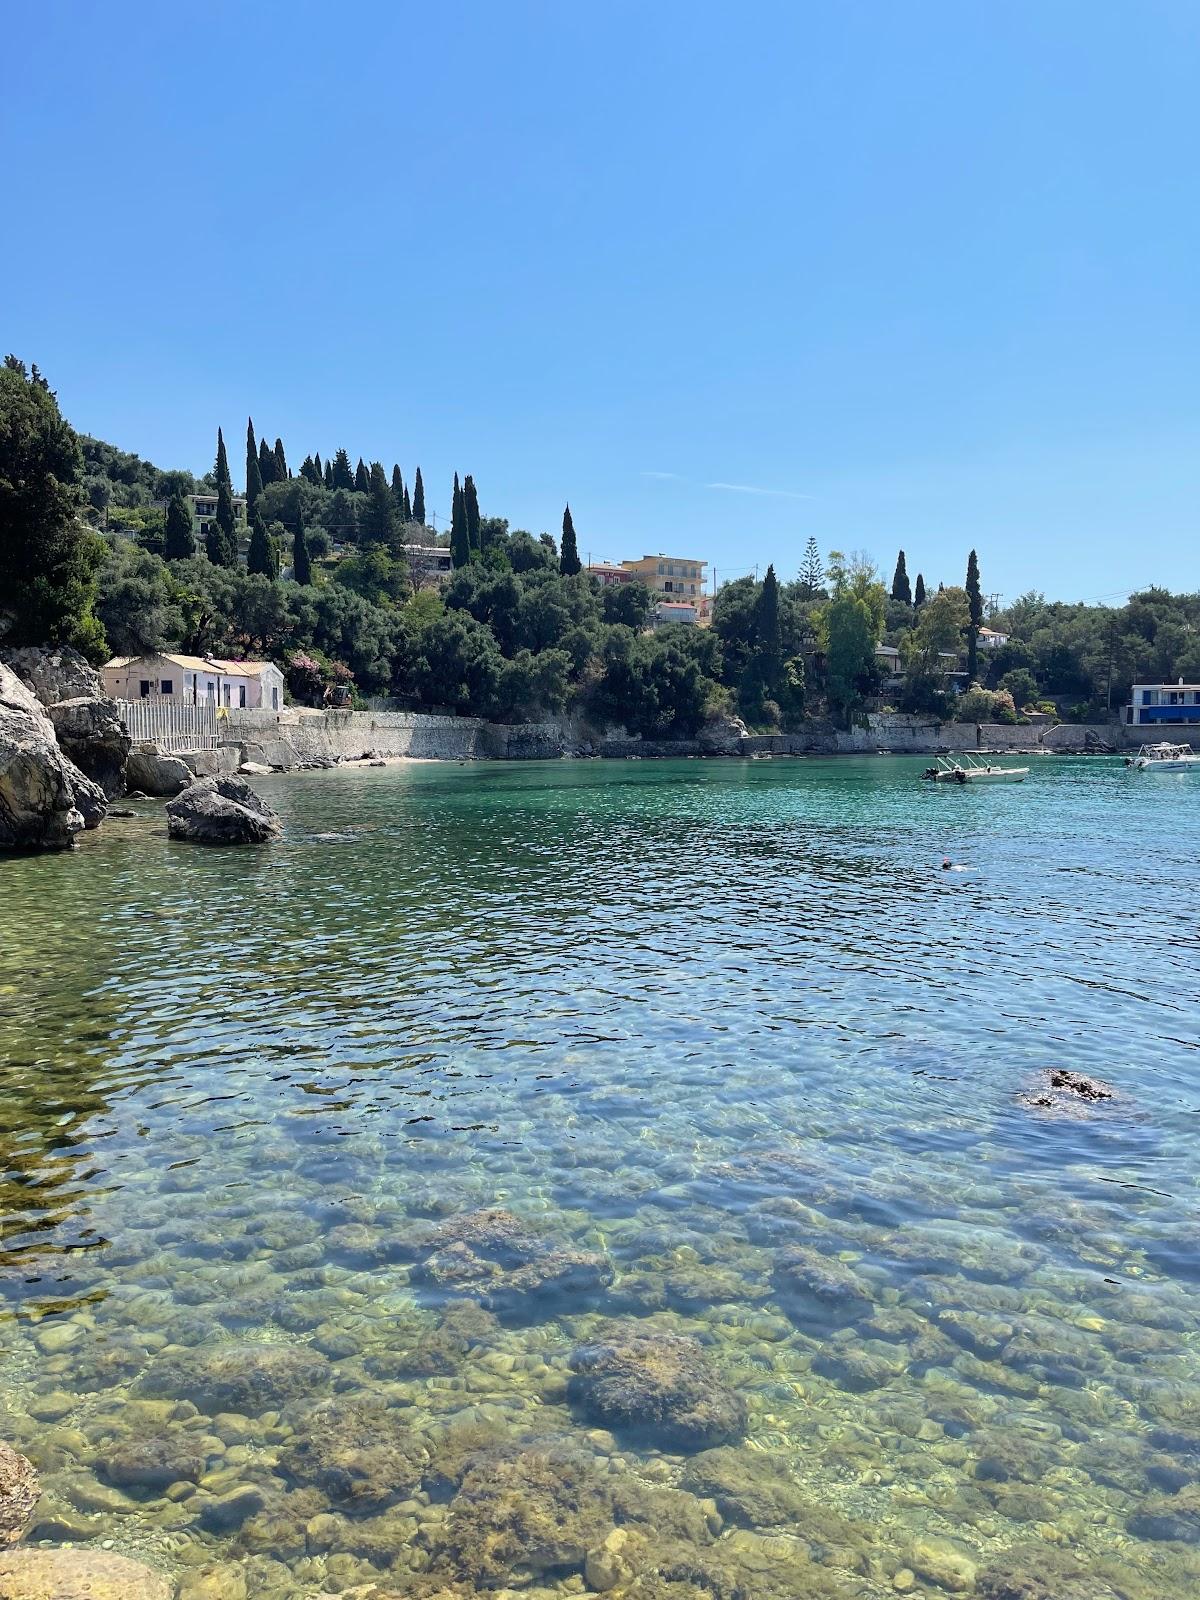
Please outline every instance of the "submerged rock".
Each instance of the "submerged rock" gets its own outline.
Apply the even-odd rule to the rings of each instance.
[[[169,1579],[142,1563],[114,1553],[101,1550],[66,1548],[28,1548],[0,1553],[0,1600],[171,1600],[175,1586]]]
[[[914,1540],[908,1555],[909,1566],[919,1576],[938,1587],[951,1593],[969,1593],[976,1587],[976,1559],[975,1554],[956,1541],[926,1534]]]
[[[205,1465],[205,1459],[196,1448],[193,1436],[179,1432],[125,1440],[100,1457],[100,1466],[113,1485],[163,1489],[176,1482],[198,1482]]]
[[[370,1401],[333,1401],[313,1409],[298,1427],[295,1438],[279,1457],[280,1470],[297,1484],[317,1487],[334,1506],[361,1511],[378,1509],[410,1495],[421,1482],[429,1457],[423,1441],[398,1414]]]
[[[801,1325],[824,1329],[852,1324],[871,1312],[873,1298],[869,1285],[850,1267],[832,1255],[825,1255],[806,1246],[797,1245],[781,1251],[775,1262],[773,1281],[779,1301],[792,1319]]]
[[[189,1400],[205,1413],[236,1412],[254,1416],[300,1398],[319,1394],[329,1386],[330,1370],[327,1359],[305,1345],[219,1342],[156,1358],[136,1386],[141,1395]]]
[[[976,1593],[982,1600],[1118,1600],[1118,1590],[1112,1586],[1101,1569],[1108,1564],[1091,1559],[1085,1565],[1075,1556],[1042,1543],[1013,1548],[993,1561],[978,1577]],[[1130,1592],[1123,1591],[1121,1600]]]
[[[1200,1484],[1189,1484],[1173,1494],[1153,1495],[1144,1500],[1128,1521],[1129,1531],[1136,1537],[1149,1540],[1200,1543]]]
[[[38,1474],[30,1461],[6,1444],[0,1441],[0,1547],[14,1543],[21,1538],[31,1519],[40,1494]]]
[[[535,1305],[539,1319],[549,1318],[554,1301],[571,1301],[573,1309],[612,1281],[612,1267],[605,1255],[564,1245],[531,1230],[528,1224],[503,1208],[489,1208],[452,1217],[397,1247],[400,1253],[417,1256],[413,1279],[456,1294],[473,1296],[494,1313],[509,1320],[519,1318]]]
[[[667,1449],[696,1450],[737,1441],[746,1432],[747,1410],[745,1399],[727,1385],[697,1341],[689,1337],[646,1329],[636,1325],[614,1325],[596,1341],[577,1347],[571,1354],[570,1401],[591,1421],[647,1437]]]
[[[781,1527],[801,1522],[809,1506],[781,1459],[761,1451],[721,1447],[701,1452],[687,1463],[680,1481],[682,1488],[699,1497],[713,1499],[724,1516],[742,1525],[752,1527]]]
[[[1032,1109],[1055,1111],[1064,1114],[1076,1112],[1087,1106],[1116,1099],[1116,1091],[1109,1084],[1066,1069],[1056,1068],[1043,1073],[1039,1085],[1025,1092],[1019,1097],[1022,1103]]]
[[[264,843],[277,838],[281,831],[277,816],[248,784],[235,777],[221,776],[198,779],[167,804],[168,833],[171,838],[209,845]]]

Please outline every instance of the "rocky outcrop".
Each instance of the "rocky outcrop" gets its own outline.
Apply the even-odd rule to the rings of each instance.
[[[209,845],[264,843],[278,837],[281,831],[277,817],[248,784],[235,777],[220,776],[196,780],[166,806],[170,838]]]
[[[163,754],[157,746],[142,744],[130,751],[126,766],[126,786],[129,791],[157,797],[173,797],[193,782],[193,774],[180,757]]]
[[[15,1543],[27,1529],[39,1497],[39,1482],[36,1470],[28,1460],[5,1443],[0,1442],[0,1547]]]
[[[175,1586],[168,1578],[141,1563],[109,1551],[72,1548],[29,1548],[0,1553],[0,1600],[171,1600]]]
[[[716,713],[708,718],[699,731],[697,741],[700,751],[708,755],[737,755],[741,753],[743,740],[750,736],[742,719],[730,714]]]
[[[68,847],[77,833],[100,822],[108,805],[103,791],[84,776],[59,747],[52,722],[36,698],[11,669],[0,664],[0,849],[58,849]]]
[[[124,793],[126,766],[131,740],[114,702],[106,697],[79,697],[56,702],[48,708],[48,715],[54,727],[60,748],[76,766],[111,799]]]
[[[734,1442],[743,1436],[747,1423],[746,1401],[726,1384],[697,1341],[690,1337],[619,1324],[591,1343],[577,1347],[569,1358],[573,1375],[568,1396],[589,1422],[648,1438],[664,1449],[693,1450]]]
[[[2,658],[30,689],[40,703],[48,707],[66,700],[106,698],[99,675],[80,653],[69,647],[25,647],[5,651]]]

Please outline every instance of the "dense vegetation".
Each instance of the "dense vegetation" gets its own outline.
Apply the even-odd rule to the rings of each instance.
[[[428,528],[421,471],[407,484],[399,467],[310,454],[293,475],[281,439],[270,446],[247,428],[245,466],[249,527],[234,519],[235,492],[224,437],[220,432],[213,472],[198,480],[71,432],[42,376],[10,357],[0,375],[0,641],[72,642],[93,657],[173,647],[196,653],[270,656],[284,664],[294,696],[317,702],[329,685],[502,719],[533,717],[572,708],[652,737],[690,735],[713,711],[737,711],[755,727],[789,729],[816,715],[847,724],[873,703],[977,720],[1014,720],[1022,709],[1052,700],[1070,716],[1097,716],[1123,703],[1132,680],[1200,679],[1200,598],[1147,590],[1119,608],[1052,603],[1032,592],[986,620],[1010,640],[997,650],[977,648],[985,607],[976,552],[965,561],[965,585],[928,591],[921,572],[912,584],[902,550],[888,591],[865,556],[822,555],[810,538],[795,581],[738,579],[715,597],[712,629],[671,626],[647,631],[652,597],[639,583],[603,589],[581,567],[571,509],[564,511],[561,542],[482,515],[475,479],[455,476],[448,534]],[[455,571],[442,591],[422,585],[420,548],[448,546]],[[213,493],[218,507],[203,553],[194,550],[189,492]],[[890,678],[875,650],[881,640],[900,649],[900,672]]]

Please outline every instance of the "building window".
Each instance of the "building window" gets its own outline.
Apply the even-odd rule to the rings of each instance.
[[[229,707],[231,702],[231,686],[227,683],[222,686],[223,703],[225,707]]]
[[[208,697],[215,698],[215,683],[211,680],[207,682],[206,689],[206,694]]]
[[[278,688],[273,686],[271,691],[272,701],[272,708],[274,711],[278,711]]]
[[[150,680],[140,680],[140,698],[146,698],[150,696],[152,686]]]
[[[665,574],[666,568],[665,563],[659,562],[657,565],[657,573],[661,576]]]
[[[173,680],[169,679],[163,679],[160,684],[160,693],[165,696],[173,694]]]
[[[247,693],[245,685],[239,685],[239,708],[245,708],[247,702],[246,695]]]

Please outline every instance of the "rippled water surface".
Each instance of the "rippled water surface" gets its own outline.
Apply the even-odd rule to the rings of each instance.
[[[161,808],[144,802],[68,855],[0,862],[1,1434],[36,1460],[44,1484],[34,1540],[113,1542],[207,1599],[318,1595],[377,1581],[381,1593],[452,1598],[490,1592],[707,1600],[975,1592],[993,1600],[1162,1600],[1200,1590],[1200,1250],[1197,1239],[1200,1107],[1200,781],[1129,774],[1116,761],[1037,761],[1026,785],[976,793],[921,785],[919,760],[414,766],[262,780],[287,829],[274,848],[211,852],[166,841]],[[1112,1098],[1089,1100],[1048,1083],[1064,1067],[1108,1085]]]

